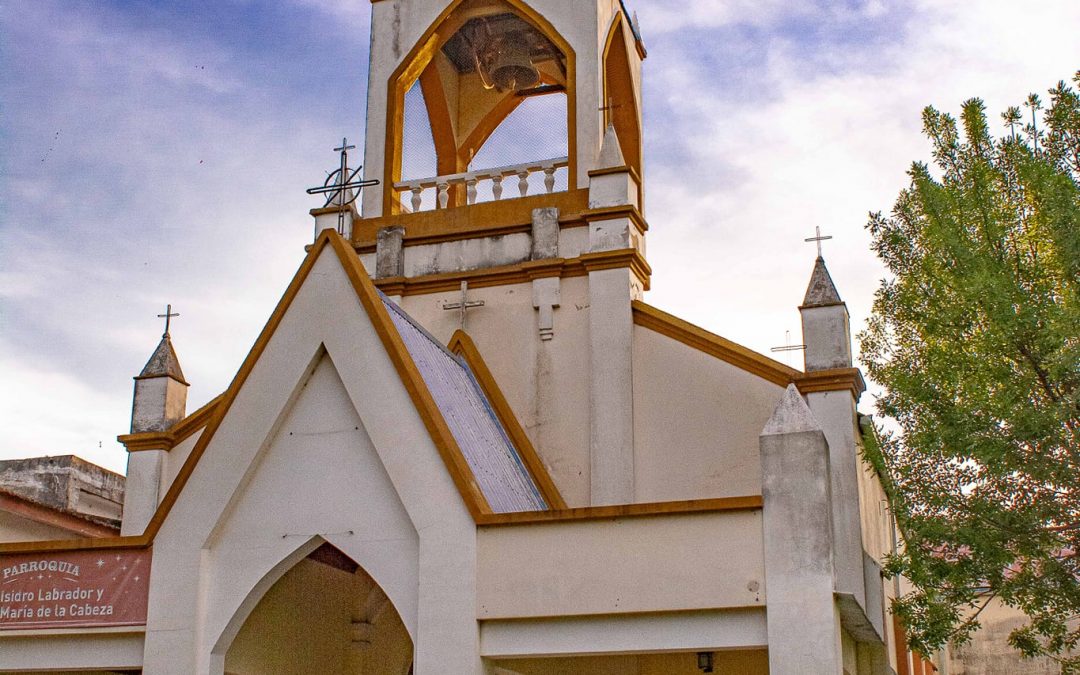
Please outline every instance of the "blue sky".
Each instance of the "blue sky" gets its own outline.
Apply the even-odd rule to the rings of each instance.
[[[162,329],[156,316],[169,301],[181,312],[172,334],[191,387],[189,411],[218,394],[228,383],[293,273],[311,236],[309,186],[319,183],[336,160],[330,150],[342,136],[363,138],[369,3],[365,0],[217,0],[205,2],[77,0],[0,0],[0,423],[6,431],[0,458],[72,452],[122,472],[126,457],[114,437],[127,430],[133,376],[151,354]],[[631,0],[647,44],[645,144],[649,258],[655,272],[649,302],[760,351],[799,337],[798,306],[812,265],[813,249],[801,241],[818,225],[837,238],[825,245],[829,266],[858,328],[866,316],[881,269],[867,247],[866,212],[890,208],[911,161],[926,158],[927,146],[919,133],[919,110],[928,103],[953,111],[969,96],[985,97],[992,115],[1080,69],[1080,2],[1047,0],[1024,7],[1006,1],[780,2],[773,0]]]

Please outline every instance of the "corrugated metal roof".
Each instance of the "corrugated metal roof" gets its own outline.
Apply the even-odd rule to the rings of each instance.
[[[548,506],[467,364],[451,352],[384,295],[379,293],[395,325],[463,454],[493,512],[497,513],[548,510]]]

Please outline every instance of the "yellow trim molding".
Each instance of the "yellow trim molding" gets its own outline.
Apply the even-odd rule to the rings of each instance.
[[[516,232],[530,232],[533,209],[551,207],[559,208],[560,227],[585,226],[583,214],[588,211],[588,189],[572,189],[568,191],[493,201],[464,206],[354,220],[352,242],[359,252],[374,252],[378,232],[385,227],[404,226],[404,246],[411,246],[463,239],[501,235]]]
[[[148,450],[170,450],[178,444],[206,426],[215,410],[222,400],[223,394],[216,397],[194,412],[178,422],[171,428],[163,432],[151,432],[121,435],[117,437],[118,442],[124,444],[128,452],[134,452]]]
[[[856,401],[867,387],[860,370],[856,368],[845,368],[805,373],[768,358],[750,349],[700,328],[640,301],[632,301],[632,307],[634,324],[650,329],[783,387],[794,382],[802,394],[829,391],[850,391]]]
[[[572,259],[550,259],[475,270],[469,270],[411,277],[387,277],[373,280],[374,285],[388,295],[411,296],[459,290],[461,281],[468,281],[470,288],[478,288],[529,282],[534,278],[553,277],[568,278],[584,276],[590,271],[629,267],[641,282],[645,290],[649,290],[651,270],[648,264],[636,249],[621,249],[587,254]]]
[[[478,521],[478,525],[494,526],[532,524],[575,521],[574,522],[634,517],[661,516],[683,514],[755,510],[763,507],[763,498],[759,495],[664,502],[644,503],[576,508],[536,512],[528,512],[493,514],[485,516]]]

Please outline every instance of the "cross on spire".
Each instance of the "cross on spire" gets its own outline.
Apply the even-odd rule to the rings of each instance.
[[[347,206],[356,200],[363,188],[379,184],[378,180],[374,179],[364,180],[356,180],[363,166],[350,171],[348,164],[348,151],[357,146],[348,144],[347,138],[343,138],[341,146],[333,149],[340,154],[340,167],[328,176],[323,186],[307,189],[308,194],[327,194],[324,208],[334,204],[338,206],[338,233],[344,235],[344,218]],[[350,195],[350,191],[356,189],[356,193]]]
[[[170,338],[170,322],[171,318],[180,316],[178,312],[173,314],[171,304],[167,304],[166,314],[158,314],[157,317],[165,319],[165,329],[162,338]]]
[[[443,304],[442,309],[447,311],[452,310],[459,310],[459,324],[461,329],[464,330],[465,326],[467,311],[469,308],[481,307],[485,305],[485,301],[469,301],[467,297],[468,291],[468,282],[463,280],[460,287],[460,300],[456,302],[447,302]]]
[[[817,246],[817,257],[822,259],[822,241],[833,239],[832,235],[822,236],[820,227],[816,225],[815,230],[816,236],[803,240],[806,242],[815,242]]]

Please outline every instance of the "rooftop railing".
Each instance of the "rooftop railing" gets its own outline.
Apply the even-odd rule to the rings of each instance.
[[[486,183],[490,180],[490,193],[493,201],[517,198],[504,195],[504,181],[508,178],[516,178],[518,196],[525,197],[530,193],[530,177],[542,173],[544,190],[549,194],[555,191],[557,171],[569,167],[568,157],[557,158],[434,177],[396,182],[393,187],[405,211],[417,212],[422,210],[445,209],[449,205],[451,190],[457,186],[464,186],[467,205],[477,203],[482,182],[486,192]],[[434,189],[434,200],[425,201],[425,192]],[[406,193],[410,193],[409,202],[405,203]]]

